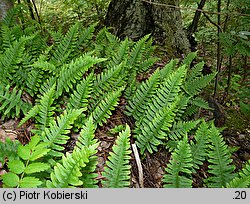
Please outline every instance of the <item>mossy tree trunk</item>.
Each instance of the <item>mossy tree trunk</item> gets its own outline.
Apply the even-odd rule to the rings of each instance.
[[[12,8],[13,6],[13,1],[11,0],[0,0],[0,21],[4,20],[3,19],[7,14],[8,10]]]
[[[105,24],[113,28],[114,34],[121,38],[127,36],[133,40],[137,40],[145,35],[150,33],[153,35],[155,42],[159,45],[161,45],[161,49],[165,50],[169,56],[173,56],[189,52],[189,43],[186,34],[183,29],[182,22],[181,14],[179,8],[173,8],[168,6],[164,6],[161,4],[168,5],[178,6],[179,4],[178,0],[151,0],[151,3],[140,0],[112,0],[109,6],[105,21]]]

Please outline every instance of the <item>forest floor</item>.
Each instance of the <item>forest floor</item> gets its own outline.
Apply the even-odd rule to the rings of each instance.
[[[242,168],[242,165],[245,161],[250,159],[250,125],[249,120],[240,115],[235,115],[228,118],[226,124],[231,124],[229,128],[224,129],[222,133],[228,145],[235,148],[235,152],[233,154],[233,162],[236,167],[236,171]],[[98,180],[103,179],[102,174],[107,158],[117,136],[112,134],[108,131],[116,126],[127,123],[133,128],[133,121],[124,114],[125,99],[121,99],[119,105],[112,116],[104,126],[97,128],[96,137],[100,142],[97,155],[98,157],[98,164],[96,170],[98,174]],[[143,169],[144,187],[149,188],[157,188],[162,187],[161,180],[171,155],[165,148],[159,148],[159,152],[152,154],[147,154],[141,160]],[[20,121],[19,119],[12,119],[0,124],[0,140],[4,141],[8,137],[13,140],[18,139],[23,144],[28,143],[32,134],[30,131],[34,125],[33,123],[28,123],[24,130],[17,127]],[[197,188],[204,187],[203,180],[208,177],[208,165],[205,163],[193,176],[193,187]],[[134,155],[132,152],[131,167],[132,165],[131,174],[131,187],[136,188],[140,187],[139,182],[139,174]],[[79,134],[72,133],[70,141],[66,145],[65,150],[69,152],[73,150],[76,141]],[[238,119],[240,123],[243,123],[243,129],[239,129],[234,119]],[[0,164],[0,174],[4,173],[7,167]],[[211,117],[211,113],[205,112],[202,117]],[[134,143],[133,138],[131,138],[131,144]],[[230,121],[233,117],[234,121]],[[102,187],[100,183],[98,187]]]

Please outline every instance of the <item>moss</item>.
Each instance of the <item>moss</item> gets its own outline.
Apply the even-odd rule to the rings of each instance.
[[[248,130],[250,127],[249,118],[248,118],[239,111],[240,110],[234,109],[229,109],[227,112],[227,118],[225,126],[229,129],[233,129],[238,131],[241,132],[245,132],[247,128]]]

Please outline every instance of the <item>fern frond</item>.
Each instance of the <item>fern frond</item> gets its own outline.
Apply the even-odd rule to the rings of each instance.
[[[235,168],[235,166],[231,164],[232,161],[230,152],[229,151],[228,147],[225,143],[225,142],[219,132],[214,125],[211,126],[209,137],[209,142],[212,144],[209,144],[207,152],[208,156],[209,168],[208,172],[212,174],[214,176],[212,176],[207,179],[208,185],[210,187],[218,187],[220,188],[224,186],[234,178],[234,176],[233,172]]]
[[[207,123],[203,120],[201,124],[195,134],[194,138],[191,142],[190,144],[192,153],[193,165],[194,169],[199,169],[199,166],[202,165],[202,164],[206,158],[207,152],[208,142],[209,131]]]
[[[60,146],[66,144],[69,137],[67,135],[70,131],[74,122],[77,118],[82,112],[84,110],[80,109],[76,110],[72,109],[67,112],[68,111],[64,111],[64,113],[59,116],[58,115],[57,121],[53,120],[49,125],[49,127],[45,128],[43,132],[41,134],[42,140],[48,143],[48,147],[52,149],[49,153],[49,154],[56,157],[59,157],[63,155],[62,151],[64,150],[64,147]]]
[[[129,43],[128,43],[129,41],[127,37],[124,41],[122,41],[118,49],[117,53],[115,53],[112,57],[112,58],[107,66],[111,68],[116,66],[120,64],[126,59],[127,59],[128,55],[128,48]]]
[[[175,67],[177,63],[177,60],[173,60],[173,58],[169,63],[164,66],[160,71],[161,81],[164,81],[168,79],[170,75],[174,70]]]
[[[209,109],[211,109],[209,106],[208,102],[203,99],[204,98],[197,97],[193,99],[190,101],[191,104],[196,106],[200,108]]]
[[[55,50],[51,58],[51,60],[52,64],[57,65],[61,65],[68,61],[67,60],[69,56],[76,48],[77,40],[79,25],[77,22],[75,25],[71,26],[67,33],[62,39],[60,43],[56,48],[55,46]]]
[[[233,180],[226,184],[226,187],[229,188],[249,188],[250,186],[250,161],[248,160],[243,168]]]
[[[115,110],[115,108],[118,104],[119,98],[124,88],[125,87],[121,87],[114,91],[110,92],[105,95],[105,98],[100,101],[91,114],[93,116],[95,123],[95,124],[99,124],[100,126],[107,121],[108,118],[112,115],[111,111],[114,110]]]
[[[15,41],[12,45],[12,46],[5,50],[5,51],[0,58],[0,82],[6,85],[10,84],[7,78],[12,79],[12,77],[11,72],[15,69],[17,65],[22,59],[22,55],[24,54],[24,50],[25,42],[30,39],[32,38],[30,37],[22,37],[17,41]]]
[[[173,124],[173,126],[170,133],[169,132],[168,137],[172,140],[177,140],[182,139],[184,135],[185,135],[191,130],[195,128],[198,124],[199,122],[200,124],[200,120],[196,120],[194,121],[186,121],[188,122],[183,121],[179,121]]]
[[[137,129],[135,129],[136,137],[137,141],[136,142],[137,146],[139,147],[142,154],[143,154],[145,150],[148,150],[151,154],[153,151],[157,151],[157,146],[161,144],[162,144],[162,140],[166,139],[166,131],[169,131],[169,129],[172,125],[172,123],[174,120],[174,110],[176,106],[176,103],[172,103],[170,107],[166,107],[157,112],[156,112],[151,116],[147,118],[142,119],[142,121],[139,126],[136,124]]]
[[[1,162],[3,166],[7,160],[5,159],[8,159],[8,161],[11,161],[18,158],[17,153],[18,145],[19,147],[20,143],[18,140],[12,141],[8,136],[5,141],[6,142],[4,142],[0,140],[0,162]]]
[[[192,79],[194,80],[186,81],[184,85],[184,89],[188,95],[189,94],[190,96],[194,96],[198,94],[202,88],[203,88],[208,85],[209,82],[215,77],[216,73],[211,73],[213,74],[210,74],[196,78]]]
[[[104,169],[103,176],[107,179],[102,182],[104,186],[105,187],[116,188],[129,187],[130,183],[130,170],[131,166],[129,165],[130,155],[131,153],[129,140],[130,138],[130,129],[128,125],[126,125],[126,127],[125,131],[120,132],[118,137],[116,140],[116,144],[112,147],[112,151],[109,156],[105,166]]]
[[[87,55],[83,55],[85,56],[80,57],[75,60],[71,60],[73,61],[71,63],[64,66],[63,67],[60,73],[58,78],[57,95],[60,96],[64,89],[66,92],[70,92],[68,91],[73,88],[73,84],[75,84],[77,80],[80,80],[85,72],[92,66],[97,63],[104,61],[106,59],[96,58]]]
[[[165,189],[166,188],[191,188],[192,186],[192,171],[191,171],[193,166],[192,155],[191,151],[190,146],[188,143],[187,135],[186,137],[185,135],[184,139],[179,142],[176,149],[174,151],[172,155],[172,157],[169,164],[168,164],[166,169],[164,170],[168,173],[164,174],[163,180]]]
[[[152,98],[156,92],[157,89],[160,83],[159,78],[160,80],[159,70],[158,70],[154,72],[154,73],[148,80],[144,82],[139,86],[134,94],[132,99],[128,101],[128,104],[126,108],[127,110],[125,113],[129,116],[133,116],[138,121],[145,112],[148,106],[152,100]]]
[[[137,42],[135,44],[132,49],[131,53],[130,54],[130,58],[128,59],[128,63],[127,63],[129,67],[134,69],[138,69],[138,63],[139,65],[141,61],[143,56],[143,53],[145,49],[146,45],[146,41],[149,39],[150,35],[149,34],[147,35],[142,38]]]
[[[202,70],[205,63],[204,62],[200,62],[198,63],[188,71],[187,76],[187,80],[190,81],[201,76],[202,76]]]
[[[24,102],[21,97],[22,95],[22,90],[18,90],[17,87],[13,87],[15,88],[12,90],[11,89],[9,85],[8,84],[5,88],[1,83],[0,86],[0,113],[2,113],[2,119],[8,118],[13,117],[11,118],[18,117],[21,113],[25,114],[31,107],[31,104],[27,103]]]
[[[95,127],[92,116],[91,118],[90,116],[87,122],[86,122],[84,126],[83,126],[77,141],[76,144],[75,148],[81,149],[85,147],[95,146],[95,152],[92,152],[95,154],[97,153],[97,147],[99,143],[98,144],[97,139],[94,139],[95,134]],[[83,182],[83,186],[87,188],[93,188],[98,186],[96,185],[98,181],[94,178],[97,178],[98,174],[97,173],[93,173],[95,172],[97,163],[98,163],[96,155],[92,155],[92,156],[89,157],[89,163],[81,170],[82,174],[81,181]]]
[[[49,188],[67,188],[77,186],[81,186],[83,183],[80,179],[82,175],[81,170],[83,168],[89,163],[89,157],[94,154],[95,150],[96,149],[91,146],[90,147],[86,147],[81,149],[75,149],[72,154],[66,153],[66,157],[63,154],[62,161],[55,164],[54,169],[51,173],[50,178],[51,176],[51,181],[47,180],[46,186]]]
[[[124,83],[121,82],[123,82],[122,77],[124,77],[120,75],[121,70],[124,68],[124,63],[119,64],[97,75],[95,80],[94,83],[94,89],[93,91],[95,95],[95,97],[100,98],[98,97],[104,93],[102,92],[107,92],[107,93],[115,88],[121,87]]]
[[[92,145],[97,144],[97,139],[94,139],[95,134],[95,127],[94,122],[92,116],[90,116],[83,127],[82,128],[80,134],[76,143],[76,147],[74,148],[78,148],[80,149],[84,147],[84,146],[88,146]]]
[[[185,64],[188,68],[190,66],[192,62],[195,58],[197,56],[197,52],[190,52],[185,58],[182,63],[183,64]]]
[[[15,37],[12,32],[10,28],[11,27],[9,27],[4,24],[1,26],[2,46],[3,50],[7,50],[6,49],[11,47],[14,41],[16,40]]]
[[[82,80],[83,81],[79,84],[77,84],[76,88],[70,96],[69,103],[68,101],[67,108],[72,109],[77,109],[82,108],[86,109],[87,105],[88,105],[88,101],[92,92],[93,86],[93,74],[90,74],[86,79]]]

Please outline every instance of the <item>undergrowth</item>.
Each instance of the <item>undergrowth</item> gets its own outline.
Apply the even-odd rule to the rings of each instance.
[[[172,154],[170,162],[166,165],[165,174],[162,181],[164,187],[192,187],[192,177],[206,161],[208,164],[208,172],[210,176],[204,180],[204,187],[250,187],[250,180],[249,161],[239,173],[235,172],[235,167],[232,163],[231,154],[223,138],[212,122],[206,122],[202,119],[192,120],[194,114],[200,109],[210,109],[207,102],[199,96],[202,89],[213,80],[216,73],[202,75],[203,61],[191,68],[190,65],[197,53],[191,53],[181,62],[174,59],[163,67],[158,67],[145,81],[138,80],[138,76],[151,73],[154,64],[159,59],[153,56],[152,38],[148,35],[136,42],[126,39],[122,41],[113,35],[105,27],[95,34],[95,24],[86,28],[77,23],[69,28],[66,34],[51,30],[44,33],[38,24],[28,28],[13,22],[15,10],[12,10],[2,23],[0,39],[1,44],[0,55],[0,112],[2,121],[12,118],[22,118],[18,127],[25,127],[26,123],[30,122],[34,123],[31,140],[26,144],[10,141],[0,142],[0,161],[7,165],[7,173],[0,176],[4,187],[58,187],[62,188],[73,187],[99,187],[96,173],[98,140],[95,136],[96,129],[104,125],[114,113],[122,97],[126,102],[124,112],[130,120],[135,122],[133,126],[117,127],[118,135],[106,162],[101,183],[102,187],[130,187],[131,156],[130,139],[134,139],[142,158],[147,152],[151,154],[158,151],[159,147],[164,147]],[[80,133],[72,152],[65,152],[65,146],[73,133]],[[48,40],[53,41],[53,45],[48,45]]]

